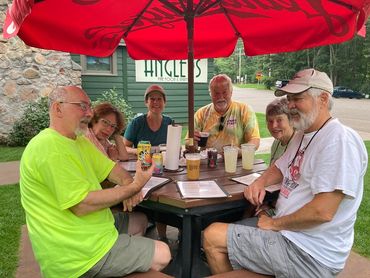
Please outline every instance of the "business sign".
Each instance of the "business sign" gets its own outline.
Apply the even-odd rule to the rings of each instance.
[[[188,67],[187,60],[135,60],[136,82],[142,82],[159,83],[163,82],[178,83],[184,83],[188,82]],[[194,61],[194,83],[207,83],[208,71],[208,59],[198,59]]]
[[[263,76],[263,73],[260,71],[259,70],[256,74],[256,78],[259,82],[262,78]]]

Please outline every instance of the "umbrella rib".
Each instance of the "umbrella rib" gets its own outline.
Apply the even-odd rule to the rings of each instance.
[[[152,3],[155,0],[150,0],[147,4],[144,9],[142,9],[140,13],[138,15],[134,20],[132,24],[128,27],[126,32],[123,35],[123,37],[127,37],[128,34],[131,30],[141,18],[146,11]]]
[[[357,11],[358,9],[354,7],[354,6],[347,3],[345,3],[339,0],[330,0],[328,1],[333,2],[335,3],[343,6],[351,10],[355,10]]]
[[[184,11],[183,11],[179,9],[174,5],[168,1],[166,0],[159,0],[159,2],[163,3],[165,6],[169,8],[177,14],[180,15],[184,15],[185,7],[184,7],[182,2],[180,1],[179,1],[181,5],[184,9]]]
[[[236,36],[241,37],[241,35],[237,28],[236,27],[234,23],[228,14],[227,9],[222,6],[224,5],[220,4],[220,6],[223,11],[225,16],[234,30],[236,35]]]
[[[185,0],[179,0],[179,2],[184,11],[186,10],[186,8],[185,3],[184,5]]]
[[[201,9],[201,4],[205,1],[200,1],[200,2],[195,10],[196,10],[196,15],[200,15],[202,14],[209,9],[217,5],[219,5],[222,0],[218,0],[213,2],[210,0],[206,1],[208,2],[212,2],[206,6],[205,7]]]

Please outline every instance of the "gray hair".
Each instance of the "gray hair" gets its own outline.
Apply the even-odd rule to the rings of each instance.
[[[61,102],[66,101],[67,91],[64,87],[57,87],[49,94],[48,99],[48,103],[49,109],[53,103],[56,102]]]
[[[230,77],[228,75],[224,74],[219,74],[215,76],[210,80],[209,87],[209,92],[212,93],[212,91],[216,83],[221,83],[226,82],[231,93],[233,90],[232,81]]]
[[[322,89],[311,87],[313,88],[308,89],[307,91],[311,96],[316,98],[322,94],[322,93],[326,93],[328,96],[328,106],[329,112],[332,109],[333,105],[333,101],[332,94],[329,92]]]
[[[266,106],[266,118],[269,116],[274,116],[283,114],[287,115],[287,116],[290,122],[291,115],[289,114],[288,101],[286,97],[282,97],[274,100]]]

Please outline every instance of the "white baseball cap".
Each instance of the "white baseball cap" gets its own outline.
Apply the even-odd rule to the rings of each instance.
[[[310,68],[312,69],[306,69],[302,70],[295,74],[295,76],[284,86],[280,88],[275,91],[275,96],[283,96],[289,93],[294,94],[301,93],[311,88],[315,88],[324,90],[332,94],[333,92],[333,86],[332,82],[326,73]]]

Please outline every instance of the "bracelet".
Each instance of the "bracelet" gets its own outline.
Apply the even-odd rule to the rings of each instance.
[[[275,213],[275,209],[271,208],[264,210],[269,217],[272,217],[276,215]]]
[[[256,211],[255,216],[257,216],[262,212],[266,213],[268,215],[266,216],[272,217],[276,215],[275,213],[275,209],[273,208],[266,208],[264,209],[258,209],[260,210]]]

